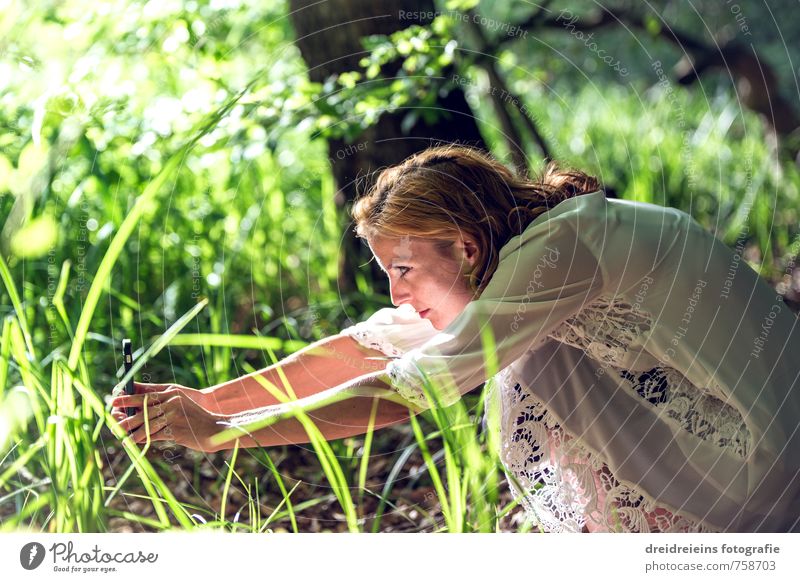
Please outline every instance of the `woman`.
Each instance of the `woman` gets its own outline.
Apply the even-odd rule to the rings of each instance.
[[[607,199],[595,179],[580,172],[562,172],[551,166],[537,182],[518,177],[488,155],[469,148],[451,146],[427,150],[382,173],[373,189],[353,206],[356,229],[390,279],[393,308],[389,308],[258,373],[277,386],[285,376],[302,406],[317,406],[312,418],[328,440],[366,432],[374,395],[378,397],[376,428],[399,422],[432,404],[423,389],[425,377],[438,387],[436,405],[449,405],[488,379],[501,410],[502,460],[532,519],[547,531],[794,531],[800,530],[800,369],[794,360],[800,352],[798,321],[772,289],[723,244],[683,212],[646,203]],[[161,385],[138,385],[148,396],[151,439],[170,440],[201,450],[217,450],[209,438],[223,427],[281,414],[287,409],[250,375],[200,391]],[[290,416],[240,438],[241,447],[309,442],[301,423]],[[481,337],[486,325],[494,337],[500,374],[487,378]],[[127,419],[116,409],[115,415],[138,443],[145,440],[142,411]],[[115,407],[142,406],[145,394],[116,398]]]

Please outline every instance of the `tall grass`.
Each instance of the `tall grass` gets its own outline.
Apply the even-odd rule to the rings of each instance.
[[[500,477],[503,471],[499,456],[499,438],[496,411],[489,416],[488,430],[480,431],[480,422],[487,391],[492,389],[492,382],[486,384],[476,412],[470,416],[465,400],[459,399],[454,403],[444,407],[441,396],[444,392],[443,384],[426,376],[423,371],[423,391],[429,405],[426,413],[436,430],[425,432],[416,416],[410,415],[410,422],[416,442],[433,485],[443,518],[438,531],[457,532],[489,532],[498,530],[500,517],[509,509],[500,507]],[[308,413],[310,408],[293,407],[289,413],[302,424],[318,457],[324,474],[332,488],[351,532],[363,531],[367,520],[358,518],[352,489],[356,489],[358,498],[362,498],[378,398],[374,398],[362,459],[358,467],[356,483],[350,478],[331,447],[314,424]],[[230,441],[243,432],[250,434],[273,424],[281,417],[269,417],[223,431],[218,436],[218,442]],[[282,390],[259,375],[254,378],[279,402],[288,403],[296,400],[294,389],[287,378],[281,374]],[[482,327],[487,376],[494,376],[498,371],[493,337],[488,325]],[[437,440],[443,452],[441,465],[434,457],[429,444]],[[377,529],[388,491],[385,487],[372,531]],[[314,408],[338,400],[340,395],[314,403]],[[278,359],[271,353],[274,363]],[[256,372],[251,367],[247,373]],[[389,482],[395,477],[390,475]]]
[[[5,499],[14,498],[17,512],[1,524],[4,530],[32,527],[54,532],[95,532],[105,530],[106,506],[133,470],[137,472],[159,520],[149,525],[163,529],[172,527],[173,521],[185,529],[195,525],[187,511],[174,496],[145,456],[149,443],[141,451],[113,420],[93,384],[83,351],[95,310],[114,266],[143,212],[173,175],[194,144],[216,125],[247,90],[242,93],[209,116],[194,133],[194,137],[174,154],[154,180],[144,189],[112,240],[98,268],[74,330],[65,308],[64,295],[69,274],[69,262],[65,262],[52,301],[71,340],[69,355],[52,354],[47,366],[36,352],[32,341],[26,312],[6,261],[0,255],[0,276],[15,312],[3,319],[0,401],[4,422],[0,429],[0,445],[4,454],[0,483]],[[115,488],[106,488],[99,446],[100,433],[104,426],[111,426],[115,437],[121,441],[131,460],[131,467]],[[151,347],[122,381],[126,380],[176,335],[208,301],[204,299],[175,322]],[[11,366],[21,379],[21,384],[7,392]]]
[[[0,435],[5,452],[0,480],[4,500],[14,499],[17,511],[1,523],[4,530],[27,528],[59,532],[105,531],[110,517],[122,517],[155,530],[209,528],[265,532],[275,520],[288,518],[297,532],[297,512],[311,504],[296,504],[266,450],[262,455],[281,493],[281,500],[268,515],[262,516],[259,489],[235,470],[239,446],[235,447],[228,463],[218,514],[205,518],[200,509],[179,501],[147,455],[150,441],[140,449],[113,422],[85,358],[85,346],[100,297],[108,289],[107,282],[143,212],[174,175],[194,143],[226,112],[220,109],[196,134],[195,138],[174,155],[138,199],[110,243],[98,267],[76,325],[72,325],[66,295],[71,263],[65,260],[52,302],[71,341],[67,355],[57,351],[44,358],[36,352],[27,312],[6,262],[0,256],[0,275],[15,312],[4,317],[0,345],[0,391],[3,425]],[[462,402],[445,410],[433,409],[429,415],[439,430],[425,435],[417,418],[411,419],[417,446],[424,459],[430,478],[435,484],[444,519],[442,531],[491,531],[497,527],[497,462],[491,455],[485,456],[485,446]],[[347,530],[356,532],[378,527],[392,487],[383,487],[379,514],[374,516],[359,510],[357,501],[364,498],[374,429],[368,430],[361,458],[356,464],[340,461],[343,444],[327,442],[308,416],[299,411],[298,416],[309,435],[324,476],[344,514]],[[133,370],[119,380],[121,385],[168,345],[199,346],[217,349],[227,358],[233,348],[264,349],[277,362],[273,349],[292,350],[303,342],[223,333],[199,334],[178,334],[209,302],[204,298],[177,320],[140,355]],[[109,425],[115,438],[120,441],[131,463],[113,487],[104,483],[101,431]],[[156,518],[110,508],[111,501],[122,493],[135,473]],[[247,496],[249,524],[227,519],[227,498],[235,479]],[[444,446],[443,477],[429,445],[437,438]],[[8,391],[8,382],[17,376],[20,384]],[[247,372],[256,371],[245,362]]]
[[[232,155],[245,147],[234,139],[223,145],[203,141],[234,108],[240,117],[248,112],[238,95],[189,131],[186,143],[162,163],[119,155],[111,160],[87,138],[76,141],[69,157],[77,187],[65,197],[53,184],[49,206],[61,220],[51,263],[61,268],[51,282],[47,259],[0,261],[0,524],[2,530],[107,531],[111,518],[122,518],[152,530],[209,528],[260,533],[286,523],[291,531],[301,531],[303,513],[331,500],[340,508],[347,531],[382,531],[389,512],[402,512],[395,495],[413,457],[424,463],[414,478],[431,486],[433,494],[415,509],[428,514],[437,531],[493,531],[516,503],[501,504],[496,421],[479,430],[485,393],[474,410],[467,397],[446,408],[438,405],[439,386],[424,384],[432,409],[411,418],[408,440],[377,489],[370,486],[371,461],[384,440],[372,428],[361,438],[326,443],[308,415],[301,415],[319,465],[316,497],[298,500],[300,486],[278,466],[276,450],[248,449],[269,478],[273,491],[263,491],[263,480],[243,468],[243,451],[228,452],[219,478],[220,500],[214,507],[191,504],[174,493],[167,464],[114,429],[103,396],[120,379],[112,375],[110,361],[121,328],[145,349],[137,353],[137,378],[197,386],[221,383],[250,370],[259,358],[267,364],[337,329],[388,298],[372,296],[365,277],[357,275],[358,294],[340,296],[336,284],[341,219],[333,203],[335,189],[326,158],[326,144],[299,131],[255,156]],[[568,96],[546,95],[531,83],[526,105],[540,119],[557,158],[596,173],[623,198],[674,206],[689,212],[731,245],[741,236],[761,251],[761,274],[774,275],[800,224],[800,177],[795,166],[776,163],[757,117],[739,110],[733,96],[721,93],[710,99],[680,89],[674,102],[655,91],[640,96],[619,87],[585,88]],[[82,214],[75,201],[84,200],[97,225],[80,262],[71,249]],[[107,484],[107,437],[121,444],[126,460],[123,473]],[[120,510],[114,507],[119,498],[146,500],[149,511]],[[474,100],[481,120],[494,118],[485,100]],[[494,372],[492,337],[484,337],[488,369]],[[492,145],[501,143],[490,122],[483,127]],[[80,266],[92,283],[83,297]],[[235,489],[244,492],[244,504],[232,506]],[[687,124],[675,130],[679,112]],[[139,180],[150,180],[139,195]],[[525,79],[510,79],[524,89]]]

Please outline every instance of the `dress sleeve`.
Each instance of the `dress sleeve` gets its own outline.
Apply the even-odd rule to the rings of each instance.
[[[429,320],[420,317],[410,304],[404,304],[396,308],[381,308],[366,320],[344,329],[339,333],[351,337],[363,346],[378,350],[391,357],[399,357],[409,351],[422,345],[432,337],[438,333]]]
[[[480,297],[470,302],[451,324],[420,347],[389,363],[386,372],[393,386],[404,399],[424,409],[434,406],[448,406],[526,353],[545,342],[549,333],[602,292],[604,278],[601,266],[587,244],[580,240],[574,227],[564,220],[551,220],[534,226],[511,240],[501,251],[497,269]],[[495,346],[488,355],[494,360],[493,366],[486,366],[483,335],[491,334]]]

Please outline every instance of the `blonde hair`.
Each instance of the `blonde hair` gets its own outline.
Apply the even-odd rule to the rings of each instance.
[[[476,264],[469,274],[468,284],[477,297],[495,272],[499,259],[499,250],[514,236],[522,233],[534,218],[567,198],[597,191],[599,187],[598,179],[577,170],[562,170],[552,161],[537,178],[531,179],[517,175],[487,153],[471,147],[447,145],[427,149],[411,156],[401,163],[383,170],[370,190],[357,199],[352,210],[356,235],[363,238],[374,236],[412,236],[440,242],[440,249],[449,248],[458,238],[466,235],[474,240],[478,247]]]

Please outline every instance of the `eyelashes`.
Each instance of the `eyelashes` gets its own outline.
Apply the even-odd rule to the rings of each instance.
[[[405,276],[411,269],[410,267],[400,266],[395,266],[395,268],[399,270],[401,272],[400,277],[401,279],[405,277]]]

